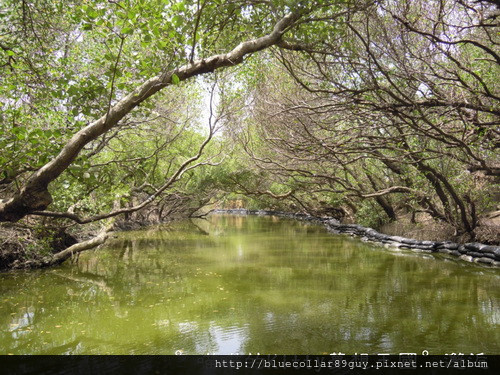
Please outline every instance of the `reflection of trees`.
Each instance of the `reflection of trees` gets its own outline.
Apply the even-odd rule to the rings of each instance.
[[[239,349],[244,353],[317,353],[341,350],[345,352],[414,351],[439,347],[443,350],[479,350],[487,352],[494,348],[495,311],[499,310],[497,280],[497,271],[466,265],[437,261],[406,251],[391,253],[348,238],[328,235],[321,228],[283,221],[277,223],[261,218],[243,219],[241,228],[233,228],[230,217],[212,221],[207,229],[226,227],[222,236],[203,235],[197,230],[184,227],[178,232],[142,232],[126,233],[107,250],[82,255],[77,265],[20,277],[0,283],[0,293],[8,299],[0,309],[0,349],[31,353],[71,351],[75,353],[167,353],[180,349],[189,354]],[[30,313],[29,332],[13,337],[10,325],[22,322],[26,313]],[[269,223],[268,234],[261,233]],[[49,336],[40,331],[52,331]]]
[[[119,302],[115,300],[114,290],[109,286],[105,279],[91,274],[87,277],[81,276],[77,276],[69,275],[58,273],[53,274],[78,284],[88,284],[96,287],[103,292],[109,297],[110,303],[115,311],[115,316],[119,318],[123,318],[127,315],[126,311],[125,314],[120,307]],[[68,289],[68,294],[70,293],[70,289]]]
[[[352,276],[347,268],[339,267],[338,275],[331,275],[336,290],[330,291],[314,289],[314,281],[292,280],[286,297],[296,301],[291,312],[292,305],[267,292],[268,298],[262,301],[262,312],[250,315],[250,338],[246,344],[246,351],[274,352],[279,348],[288,353],[302,352],[307,353],[313,348],[321,348],[325,351],[343,350],[349,352],[364,350],[371,352],[384,351],[396,348],[411,350],[420,350],[439,347],[443,350],[462,350],[479,337],[483,338],[482,343],[486,342],[491,325],[490,316],[494,310],[487,312],[476,309],[483,302],[475,291],[482,290],[476,279],[452,278],[445,274],[438,275],[442,268],[437,265],[420,272],[419,279],[415,279],[414,274],[400,272],[408,262],[402,258],[392,257],[376,263],[385,272],[381,274],[376,270],[366,272],[356,285],[352,286]],[[276,324],[266,330],[262,323],[266,314],[273,314]],[[290,339],[304,334],[303,340],[296,339],[296,345],[290,345]],[[435,278],[429,283],[414,284],[420,279],[428,280],[431,275]],[[494,285],[493,280],[485,286],[493,291]],[[265,335],[273,337],[274,341],[265,339]],[[375,256],[364,261],[377,261]],[[445,305],[449,300],[454,301],[453,305]],[[470,329],[465,329],[464,324],[468,324]]]

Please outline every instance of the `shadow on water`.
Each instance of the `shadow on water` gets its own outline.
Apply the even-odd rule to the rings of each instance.
[[[446,261],[440,256],[416,254],[408,251],[392,251],[343,236],[329,235],[321,226],[272,217],[219,216],[181,222],[140,231],[122,233],[105,248],[82,255],[77,263],[69,263],[54,269],[24,273],[0,274],[0,353],[33,354],[172,354],[179,350],[186,354],[262,353],[295,354],[342,352],[391,353],[428,351],[434,354],[453,352],[499,354],[500,292],[498,286],[500,271],[453,261]]]

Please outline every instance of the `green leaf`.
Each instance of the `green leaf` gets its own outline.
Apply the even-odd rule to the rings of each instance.
[[[124,34],[129,34],[129,35],[133,34],[134,31],[133,28],[129,27],[124,27],[123,29],[122,27],[121,33]]]
[[[94,19],[98,17],[99,15],[99,14],[96,10],[91,7],[87,7],[86,9],[86,13],[89,18]]]
[[[173,84],[178,84],[180,82],[180,78],[175,74],[172,74],[171,80]]]
[[[31,135],[35,135],[39,137],[44,136],[44,134],[43,130],[39,129],[34,129],[31,133]]]
[[[25,128],[20,126],[16,126],[12,128],[12,133],[17,135],[18,134],[23,133],[25,132]]]
[[[181,26],[184,22],[184,20],[181,16],[177,15],[175,15],[172,19],[173,22],[176,27],[177,27]]]

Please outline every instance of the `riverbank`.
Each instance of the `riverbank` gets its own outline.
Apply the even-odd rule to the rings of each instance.
[[[80,233],[79,239],[62,230],[56,231],[47,237],[47,233],[38,233],[32,229],[18,227],[0,227],[0,238],[4,238],[0,248],[0,272],[15,269],[29,269],[49,267],[62,262],[73,255],[85,250],[99,246],[105,242],[111,231],[123,231],[139,229],[154,224],[150,222],[129,221],[125,222],[117,222],[106,231],[94,237],[93,233],[98,231],[98,228],[90,228],[85,232]],[[476,242],[468,243],[461,243],[449,241],[438,241],[420,240],[381,233],[373,229],[356,224],[344,224],[333,218],[315,216],[299,213],[290,213],[272,210],[251,210],[241,209],[216,209],[210,213],[223,213],[245,215],[272,215],[280,217],[313,222],[324,225],[330,233],[344,234],[358,237],[362,240],[388,247],[407,249],[420,252],[441,253],[457,257],[464,261],[481,264],[493,267],[500,267],[500,246],[489,245]]]
[[[121,233],[96,251],[91,250],[59,267],[41,271],[20,271],[0,274],[2,290],[0,349],[5,353],[32,355],[68,354],[72,355],[113,354],[156,355],[181,353],[187,355],[208,353],[225,354],[233,352],[292,353],[302,354],[341,351],[345,353],[414,352],[426,350],[430,353],[475,352],[500,353],[500,343],[496,338],[496,315],[500,308],[500,300],[496,299],[499,270],[455,260],[434,259],[434,254],[390,251],[351,237],[330,234],[319,224],[273,216],[213,215],[204,220],[184,220]]]
[[[371,228],[364,227],[357,224],[343,224],[333,218],[317,217],[305,214],[288,213],[284,212],[268,210],[226,209],[218,209],[211,212],[217,214],[264,215],[269,215],[313,222],[319,223],[325,226],[329,232],[336,234],[344,234],[359,237],[361,240],[379,244],[386,247],[406,249],[421,252],[450,254],[449,255],[455,256],[464,261],[483,264],[493,267],[500,267],[500,246],[495,246],[483,244],[475,242],[462,244],[449,241],[433,241],[419,240],[397,236],[393,236],[381,233]]]

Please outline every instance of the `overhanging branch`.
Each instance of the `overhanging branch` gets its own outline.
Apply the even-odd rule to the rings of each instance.
[[[47,190],[50,183],[60,176],[77,157],[84,146],[111,129],[138,105],[167,86],[172,84],[175,75],[181,82],[195,76],[215,71],[220,68],[240,64],[245,56],[262,50],[278,43],[283,35],[302,15],[298,12],[293,12],[288,14],[276,23],[271,33],[262,37],[247,41],[241,43],[228,53],[215,55],[205,59],[200,59],[176,69],[161,74],[148,80],[107,110],[105,114],[73,135],[56,157],[42,167],[28,179],[25,185],[10,199],[0,201],[0,221],[16,221],[33,212],[45,210],[52,203],[52,198]]]

